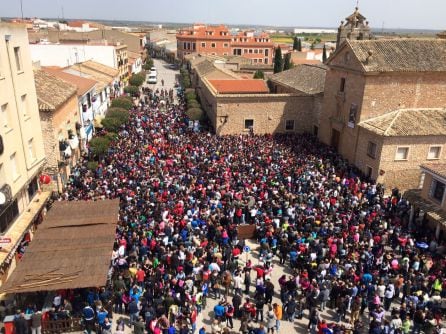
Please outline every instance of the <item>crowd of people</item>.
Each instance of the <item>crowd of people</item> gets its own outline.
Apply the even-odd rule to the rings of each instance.
[[[372,334],[433,332],[440,327],[446,304],[445,245],[430,233],[425,219],[411,208],[396,189],[386,197],[383,187],[366,179],[331,148],[320,144],[312,135],[246,135],[218,136],[205,132],[195,132],[190,127],[181,90],[175,104],[171,92],[146,91],[139,106],[132,109],[130,120],[122,129],[107,155],[100,157],[98,168],[94,171],[87,169],[86,160],[75,168],[61,200],[99,200],[120,198],[120,214],[112,260],[111,284],[99,291],[91,290],[85,294],[85,305],[76,307],[82,313],[88,334],[98,325],[100,331],[124,332],[123,322],[112,324],[113,313],[128,314],[135,333],[269,333],[280,333],[281,322],[305,318],[308,331],[319,334],[348,332],[361,333],[367,330]],[[244,260],[242,255],[245,241],[237,235],[239,224],[255,224],[259,253],[258,265]],[[203,313],[204,327],[197,328],[197,319],[206,307],[208,298],[218,299],[211,320]],[[335,319],[328,318],[326,309],[335,310]],[[234,319],[239,319],[240,326],[234,327]]]

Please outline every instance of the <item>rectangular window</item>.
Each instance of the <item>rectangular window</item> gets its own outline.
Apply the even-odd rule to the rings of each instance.
[[[254,49],[254,53],[257,54],[258,54],[258,49]]]
[[[246,119],[244,122],[244,129],[249,130],[251,130],[252,129],[254,124],[254,120],[252,119]]]
[[[264,52],[265,57],[268,57],[269,55],[269,49],[265,49],[265,54]]]
[[[264,60],[260,58],[259,61],[259,63],[262,63],[263,61]]]
[[[294,130],[294,120],[286,120],[285,126],[285,130],[290,131]]]
[[[439,159],[440,157],[441,150],[441,146],[432,146],[428,148],[430,149],[429,150],[427,159]]]
[[[211,43],[211,47],[214,48],[216,48],[216,43]]]
[[[260,54],[263,54],[263,49],[260,49],[258,50]]]
[[[409,147],[398,147],[396,152],[395,159],[396,160],[407,160],[408,158]]]
[[[24,117],[27,117],[28,115],[28,106],[27,95],[25,94],[21,96],[22,112]]]
[[[196,44],[194,41],[192,44],[192,48],[195,52],[196,48]]]
[[[206,43],[205,42],[201,42],[201,47],[204,48],[206,47]]]
[[[244,54],[247,54],[248,53],[248,49],[244,49]]]
[[[345,86],[346,80],[345,78],[341,78],[340,87],[340,92],[344,92],[345,90]]]
[[[445,184],[437,180],[433,180],[431,190],[431,194],[430,194],[432,198],[440,202],[441,203],[442,202],[445,189]]]
[[[370,142],[369,140],[367,150],[367,155],[372,158],[376,158],[376,155],[377,147],[376,143]]]
[[[258,59],[253,59],[254,63],[257,63]]]
[[[264,58],[264,63],[267,64],[268,64],[268,58]]]
[[[21,60],[20,47],[14,47],[14,53],[16,65],[16,68],[18,72],[22,71],[22,64]]]
[[[28,154],[29,152],[30,161],[35,161],[36,159],[35,145],[34,144],[33,138],[32,138],[28,140]]]
[[[16,153],[15,153],[10,156],[10,163],[11,167],[12,175],[14,181],[18,179],[20,177],[18,165],[16,155]]]
[[[224,43],[224,45],[222,45],[226,48],[229,47],[228,43]]]
[[[252,54],[253,53],[253,49],[249,49],[249,54]]]
[[[8,104],[6,103],[1,106],[0,117],[1,125],[5,128],[6,128],[10,127],[9,120],[8,108]]]
[[[87,102],[88,108],[91,108],[91,93],[87,93],[87,97],[86,95],[87,99]]]

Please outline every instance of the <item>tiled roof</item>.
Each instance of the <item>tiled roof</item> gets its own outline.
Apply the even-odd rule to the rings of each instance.
[[[198,75],[202,77],[211,72],[215,70],[216,70],[216,68],[212,62],[208,60],[206,60],[199,62],[195,67],[195,69]]]
[[[327,66],[320,64],[316,65],[305,64],[301,65],[297,65],[291,69],[272,75],[269,79],[273,82],[288,86],[296,90],[303,92],[307,94],[318,94],[324,92],[325,81],[325,77],[327,69]]]
[[[359,123],[359,125],[379,135],[386,136],[427,136],[446,135],[446,109],[434,108],[429,109],[400,109],[381,116],[376,117]]]
[[[225,80],[209,80],[209,83],[214,87],[218,94],[248,94],[265,93],[269,93],[269,90],[264,80],[256,79],[242,80],[232,79],[227,79]]]
[[[446,71],[446,40],[436,39],[385,39],[381,40],[345,40],[349,44],[353,52],[361,63],[365,72],[441,72]]]
[[[85,78],[88,78],[96,81],[97,83],[96,87],[97,91],[101,91],[107,86],[113,82],[118,74],[118,70],[92,61],[88,61],[82,63],[76,64],[64,69],[64,72],[68,73]]]
[[[446,165],[445,163],[439,164],[431,163],[433,164],[424,164],[420,166],[420,167],[437,175],[441,177],[446,179]]]
[[[82,63],[82,66],[90,68],[94,70],[102,73],[114,78],[115,77],[119,75],[119,70],[102,64],[91,60]]]
[[[77,94],[78,96],[82,96],[90,90],[96,85],[97,81],[86,78],[71,74],[67,73],[66,73],[61,69],[48,68],[42,67],[43,70],[54,75],[55,76],[76,86],[77,88]]]
[[[77,87],[49,73],[42,70],[35,70],[34,73],[34,78],[36,89],[39,110],[46,111],[53,111],[57,109],[73,96],[77,93]]]

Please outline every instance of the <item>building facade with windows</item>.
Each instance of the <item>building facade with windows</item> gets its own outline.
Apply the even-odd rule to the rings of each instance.
[[[54,191],[62,192],[66,184],[71,173],[71,169],[76,163],[80,155],[79,146],[79,139],[76,132],[76,124],[79,120],[79,113],[77,95],[77,87],[70,83],[61,79],[50,73],[43,70],[37,70],[34,74],[42,130],[46,157],[45,172],[52,177]]]
[[[210,26],[197,24],[192,27],[179,30],[176,36],[177,40],[177,57],[182,60],[187,54],[197,53],[203,55],[226,56],[242,56],[251,60],[252,64],[272,65],[274,49],[274,45],[267,33],[258,33],[253,31],[233,32],[223,25],[217,26]]]
[[[439,128],[436,132],[430,132],[429,127],[436,125],[430,121],[435,120],[442,124],[442,109],[446,104],[446,62],[444,56],[446,49],[446,40],[408,39],[382,40],[351,40],[347,39],[328,60],[327,64],[329,68],[326,75],[324,98],[320,122],[319,140],[333,146],[345,157],[373,179],[392,187],[397,186],[405,189],[417,186],[419,181],[419,165],[428,161],[428,154],[433,157],[438,147],[446,143],[446,132]]]
[[[49,192],[41,192],[39,188],[39,178],[45,162],[45,155],[39,116],[31,57],[29,49],[27,32],[24,25],[0,23],[0,234],[10,239],[9,243],[2,245],[2,252],[0,252],[0,282],[8,275],[8,270],[13,270],[16,258],[16,251],[25,236],[42,211],[49,196]]]

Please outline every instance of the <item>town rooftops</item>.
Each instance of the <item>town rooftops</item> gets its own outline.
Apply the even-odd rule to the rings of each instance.
[[[270,81],[283,85],[285,85],[296,90],[303,92],[310,95],[315,94],[324,93],[325,77],[328,67],[321,63],[319,64],[304,64],[296,66],[291,69],[275,74],[270,77]]]
[[[364,72],[441,72],[446,71],[446,40],[440,39],[394,39],[372,40],[347,40],[344,46],[349,45],[357,59],[361,62]]]
[[[208,80],[209,82],[214,88],[218,94],[247,94],[270,93],[265,81],[258,79],[241,80],[233,79],[225,79],[223,80]]]
[[[446,165],[445,163],[439,164],[431,163],[433,164],[424,164],[420,166],[424,170],[443,178],[446,179]]]
[[[44,111],[53,111],[57,109],[73,96],[76,95],[77,90],[76,86],[66,81],[61,79],[50,73],[42,70],[35,70],[34,73],[34,78],[36,89],[39,110]]]
[[[387,114],[363,121],[358,124],[360,126],[382,136],[435,136],[446,135],[446,109],[436,108],[424,109],[400,109]]]
[[[101,64],[93,61],[87,61],[82,63],[76,64],[64,69],[64,72],[68,73],[85,78],[92,79],[98,82],[96,89],[97,91],[101,91],[109,84],[113,83],[119,72],[118,70]]]
[[[82,96],[90,90],[95,87],[97,81],[82,77],[64,72],[62,68],[56,68],[42,67],[43,70],[55,76],[76,86],[77,88],[77,95]]]

